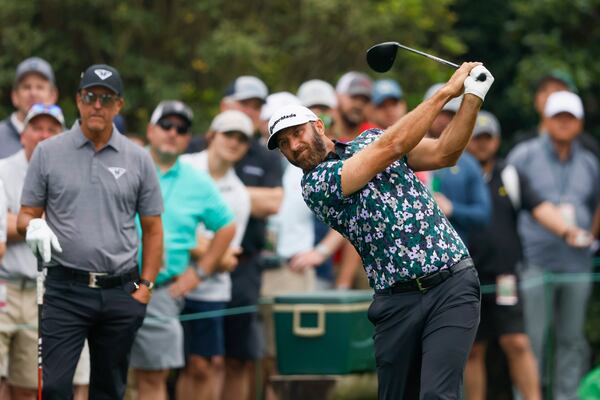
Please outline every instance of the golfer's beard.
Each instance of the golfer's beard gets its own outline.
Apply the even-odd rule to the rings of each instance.
[[[311,170],[317,166],[324,158],[326,154],[326,146],[324,141],[320,135],[316,132],[315,132],[313,127],[312,147],[303,152],[306,154],[304,160],[298,160],[296,156],[294,161],[290,160],[292,164],[306,172]],[[302,153],[303,148],[299,153]]]

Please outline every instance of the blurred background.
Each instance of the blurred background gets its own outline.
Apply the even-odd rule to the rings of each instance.
[[[204,0],[0,0],[0,115],[7,116],[13,111],[10,95],[17,63],[28,57],[37,56],[47,59],[54,69],[62,107],[69,125],[76,117],[74,95],[83,70],[93,63],[106,63],[118,68],[124,81],[126,106],[123,112],[129,132],[143,133],[153,108],[162,99],[179,99],[190,105],[195,113],[194,134],[202,134],[218,111],[223,92],[236,76],[256,75],[266,82],[270,92],[295,91],[302,82],[316,77],[333,83],[349,69],[365,72],[375,79],[389,78],[397,80],[402,86],[410,109],[417,105],[430,85],[447,79],[454,70],[414,54],[400,51],[391,72],[379,74],[369,70],[364,54],[371,45],[385,41],[395,41],[458,63],[462,61],[482,61],[496,79],[483,107],[499,117],[506,145],[518,133],[535,125],[537,121],[533,101],[535,86],[541,76],[557,73],[569,80],[583,100],[585,109],[585,130],[596,138],[600,137],[600,65],[596,58],[600,51],[600,0],[368,0],[350,2],[346,0],[262,0],[240,1]],[[593,354],[592,367],[600,363],[600,286],[596,282],[593,298],[589,305],[586,332]],[[500,400],[502,389],[508,378],[504,376],[497,381],[490,381],[491,391]],[[360,398],[360,392],[355,387],[339,398]],[[374,386],[372,379],[365,384],[371,394]]]
[[[595,61],[600,49],[600,0],[490,0],[483,2],[463,0],[391,0],[351,2],[342,0],[240,1],[204,0],[38,0],[32,1],[2,0],[0,10],[0,74],[1,114],[7,115],[11,109],[10,92],[16,66],[22,59],[34,55],[47,59],[56,71],[60,102],[70,122],[75,118],[74,94],[82,71],[92,63],[108,63],[118,68],[124,78],[126,103],[124,113],[130,131],[143,131],[153,108],[160,99],[178,98],[193,106],[196,117],[195,132],[202,133],[218,109],[218,102],[226,86],[238,75],[249,74],[261,77],[272,91],[295,90],[305,79],[318,78],[334,82],[347,70],[365,71],[375,78],[389,77],[399,81],[407,96],[409,108],[419,103],[427,87],[448,77],[453,70],[414,54],[400,51],[394,68],[384,75],[369,71],[365,61],[365,49],[380,41],[396,41],[453,61],[481,60],[497,78],[484,107],[499,116],[505,137],[510,137],[517,131],[534,125],[533,88],[539,76],[556,71],[568,74],[584,101],[586,112],[586,130],[600,136],[600,110],[596,95],[600,90],[600,65]]]

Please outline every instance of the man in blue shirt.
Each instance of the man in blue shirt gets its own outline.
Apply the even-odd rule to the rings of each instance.
[[[212,274],[235,234],[233,216],[210,177],[178,159],[188,146],[191,137],[190,128],[192,113],[188,106],[178,101],[164,101],[159,104],[153,114],[147,129],[147,136],[150,143],[150,152],[157,171],[165,209],[163,216],[164,238],[164,256],[162,266],[156,279],[156,288],[147,309],[146,318],[136,337],[132,350],[131,367],[135,369],[139,399],[167,400],[166,380],[169,369],[184,366],[183,329],[177,318],[183,305],[182,295],[191,290]],[[203,257],[194,266],[190,261],[190,250],[196,246],[196,230],[199,224],[216,233]]]
[[[556,273],[559,278],[567,273],[580,273],[575,279],[559,279],[547,288],[541,285],[530,288],[524,292],[526,326],[534,352],[542,365],[554,361],[543,358],[544,341],[548,327],[554,327],[556,340],[553,394],[555,399],[568,399],[577,398],[577,389],[587,355],[587,346],[584,333],[587,303],[592,287],[590,276],[592,265],[592,256],[588,250],[569,246],[562,239],[545,230],[530,214],[521,213],[518,226],[527,266],[522,275],[523,280],[542,281],[545,272]],[[566,224],[590,230],[600,197],[599,187],[600,167],[596,157],[579,142],[578,138],[583,129],[584,108],[581,100],[576,94],[566,91],[559,91],[551,94],[545,104],[543,125],[548,133],[520,143],[508,155],[508,162],[514,165],[531,183],[532,187],[540,196],[558,207]]]

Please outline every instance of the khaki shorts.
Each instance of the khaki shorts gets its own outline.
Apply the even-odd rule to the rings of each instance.
[[[0,292],[6,291],[6,302],[0,307],[0,367],[6,368],[1,372],[6,372],[8,383],[15,386],[28,389],[37,389],[37,334],[38,318],[36,294],[36,287],[22,289],[19,284],[8,281],[0,281]],[[86,341],[82,354],[75,373],[74,384],[79,385],[85,385],[89,384],[90,367],[89,352]]]
[[[262,275],[261,297],[267,302],[260,306],[260,315],[263,323],[265,340],[265,357],[276,357],[276,350],[274,326],[272,306],[272,300],[275,296],[295,292],[309,292],[315,290],[316,282],[316,274],[314,269],[310,268],[301,273],[294,272],[285,265],[280,268],[265,270]]]

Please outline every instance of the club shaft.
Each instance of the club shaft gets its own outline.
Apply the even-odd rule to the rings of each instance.
[[[435,56],[429,54],[409,47],[403,45],[399,43],[396,43],[398,46],[404,49],[423,56],[438,62],[455,68],[459,68],[459,65]]]

